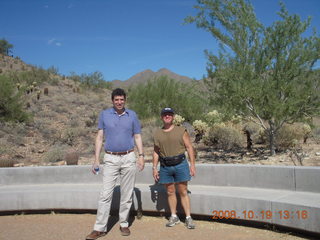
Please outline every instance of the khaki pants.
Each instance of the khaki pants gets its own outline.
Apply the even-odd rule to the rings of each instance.
[[[124,155],[116,156],[118,155],[105,154],[104,157],[103,180],[103,187],[101,191],[99,200],[97,213],[96,222],[94,226],[94,230],[99,231],[107,232],[107,226],[110,210],[113,193],[115,187],[119,176],[120,178],[120,198],[119,221],[121,227],[128,227],[128,219],[130,210],[132,203],[132,197],[135,183],[136,167],[136,161],[134,152]]]

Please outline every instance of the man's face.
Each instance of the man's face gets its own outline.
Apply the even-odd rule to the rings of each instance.
[[[125,105],[125,103],[126,101],[124,96],[115,96],[112,101],[113,103],[114,108],[117,110],[123,110]]]
[[[174,114],[172,113],[165,113],[161,115],[162,121],[166,124],[172,124],[174,118]]]

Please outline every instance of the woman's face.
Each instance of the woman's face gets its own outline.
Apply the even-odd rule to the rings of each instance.
[[[165,113],[161,115],[162,120],[164,124],[172,124],[174,118],[174,114],[172,113]]]

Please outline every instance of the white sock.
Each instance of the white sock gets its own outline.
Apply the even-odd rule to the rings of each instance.
[[[191,216],[186,216],[186,220],[187,219],[191,218]]]
[[[175,214],[170,215],[173,217],[177,217],[177,215]]]

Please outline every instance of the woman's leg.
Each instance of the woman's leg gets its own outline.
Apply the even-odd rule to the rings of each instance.
[[[188,192],[187,186],[188,188],[188,183],[186,182],[179,182],[181,183],[177,183],[178,192],[180,196],[182,206],[184,210],[186,216],[190,216],[191,211],[190,208],[190,201],[187,190]]]
[[[176,215],[176,211],[177,203],[176,193],[175,184],[173,183],[168,183],[170,184],[165,184],[167,192],[168,200],[169,208],[170,206],[171,215]]]

